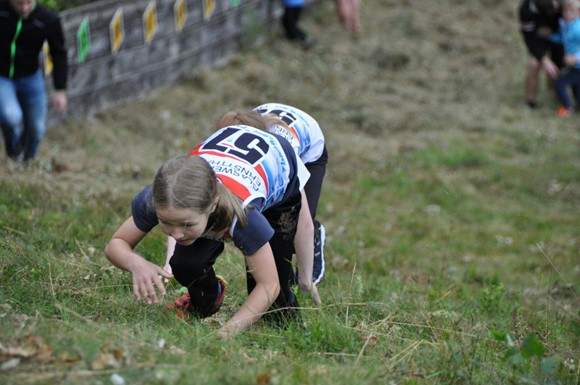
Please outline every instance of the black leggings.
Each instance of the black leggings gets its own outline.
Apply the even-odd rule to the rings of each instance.
[[[218,295],[218,283],[213,266],[217,257],[224,251],[224,245],[221,241],[199,238],[191,246],[182,246],[177,244],[170,263],[175,278],[182,286],[187,287],[190,297],[190,310],[199,317],[206,317],[210,315],[214,303]],[[275,259],[281,291],[271,310],[283,308],[286,310],[273,313],[274,319],[278,321],[289,319],[294,310],[286,308],[298,306],[296,298],[292,290],[293,271],[292,266],[292,256],[294,252],[294,240],[301,203],[300,193],[298,191],[281,205],[266,210],[262,213],[276,232],[269,242]],[[247,271],[247,288],[248,294],[254,289],[256,283],[251,273]]]
[[[301,195],[297,189],[295,194],[285,201],[284,205],[270,208],[262,213],[276,232],[269,242],[274,256],[278,274],[280,287],[280,293],[271,308],[272,312],[268,313],[264,318],[275,322],[281,326],[285,326],[286,322],[294,317],[298,303],[295,295],[292,289],[294,278],[292,258],[295,251],[294,246],[294,240],[296,232],[299,212],[301,207]],[[247,270],[247,289],[249,294],[255,288],[256,283],[251,273]]]
[[[319,158],[315,161],[305,164],[306,167],[310,173],[310,177],[304,188],[308,202],[310,212],[313,220],[316,218],[316,213],[326,169],[326,166],[328,162],[328,155],[325,145],[323,152]]]
[[[196,316],[203,317],[209,316],[214,303],[218,295],[218,283],[213,266],[217,257],[224,251],[224,245],[222,242],[199,237],[191,246],[182,246],[177,244],[173,255],[170,260],[170,264],[175,279],[182,285],[187,288],[190,296],[190,309]]]

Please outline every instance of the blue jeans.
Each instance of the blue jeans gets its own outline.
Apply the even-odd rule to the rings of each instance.
[[[40,69],[34,74],[28,77],[13,79],[0,76],[0,124],[4,138],[7,155],[11,158],[18,160],[22,159],[27,160],[34,158],[46,130],[47,101],[44,78]]]
[[[568,91],[568,87],[570,87],[574,98],[576,103],[580,103],[580,68],[570,68],[568,72],[564,72],[556,81],[555,86],[556,93],[560,101],[565,108],[569,109],[573,108],[573,104],[569,96]]]

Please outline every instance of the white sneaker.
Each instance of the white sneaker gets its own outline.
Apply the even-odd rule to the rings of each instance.
[[[324,278],[325,268],[324,254],[325,236],[325,227],[317,221],[315,220],[314,254],[313,269],[313,283],[317,284]]]

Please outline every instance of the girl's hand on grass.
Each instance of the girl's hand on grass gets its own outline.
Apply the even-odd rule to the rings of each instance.
[[[298,286],[301,291],[305,293],[310,291],[311,298],[315,305],[319,306],[321,305],[321,301],[317,288],[315,284],[310,282],[299,282]]]
[[[313,283],[310,290],[311,297],[314,303],[318,306],[322,305],[321,304],[321,300],[317,289],[317,286]]]
[[[136,298],[139,301],[143,299],[147,304],[158,303],[159,301],[157,296],[156,289],[160,292],[161,295],[165,295],[166,291],[161,278],[169,279],[173,277],[170,273],[166,272],[163,268],[143,259],[131,269],[133,277],[133,291]]]
[[[229,330],[224,330],[223,328],[219,330],[218,329],[217,335],[220,340],[226,340],[234,335],[235,333],[230,332]]]

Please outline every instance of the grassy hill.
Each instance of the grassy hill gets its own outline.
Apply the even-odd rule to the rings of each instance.
[[[69,121],[48,131],[37,161],[25,167],[5,162],[0,170],[0,384],[218,384],[579,384],[580,320],[578,290],[580,283],[580,125],[576,116],[565,120],[555,115],[557,103],[550,90],[542,89],[539,110],[529,110],[522,101],[526,54],[518,30],[515,1],[483,0],[404,1],[373,0],[362,3],[363,34],[352,38],[340,27],[331,2],[324,2],[303,16],[303,25],[318,41],[308,52],[283,40],[279,33],[262,46],[238,56],[221,68],[194,71],[180,84],[82,121]],[[129,215],[132,195],[149,182],[162,161],[189,150],[210,132],[216,119],[231,108],[250,108],[271,100],[296,105],[315,116],[325,133],[331,158],[318,215],[327,228],[327,278],[319,287],[323,305],[316,309],[306,296],[301,298],[302,318],[283,332],[263,323],[230,341],[217,341],[215,331],[245,300],[245,277],[241,255],[231,248],[219,259],[216,269],[231,282],[223,310],[207,321],[179,321],[160,306],[145,306],[133,300],[130,275],[111,266],[101,251],[118,225]],[[162,264],[165,244],[159,231],[138,247],[140,253]],[[177,286],[170,286],[167,302],[177,297]]]

